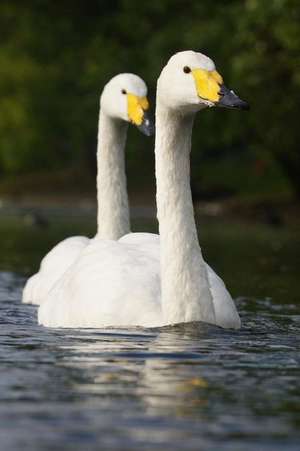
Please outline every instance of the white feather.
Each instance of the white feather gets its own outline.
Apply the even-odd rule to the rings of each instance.
[[[134,74],[118,74],[104,87],[100,102],[101,106],[99,117],[97,158],[98,167],[97,186],[98,212],[98,230],[97,234],[99,238],[116,240],[125,234],[130,232],[129,209],[126,182],[124,150],[125,146],[128,122],[127,99],[122,93],[122,89],[141,97],[147,96],[147,88],[143,80]],[[38,273],[29,278],[23,291],[22,302],[40,305],[44,300],[52,287],[63,275],[67,269],[78,257],[85,246],[89,243],[89,239],[85,237],[72,237],[64,240],[54,247],[42,260]]]
[[[160,237],[149,234],[129,234],[117,241],[94,239],[83,250],[78,258],[51,290],[39,311],[39,323],[51,327],[155,326],[199,320],[225,327],[240,328],[240,320],[233,302],[221,279],[204,262],[197,236],[190,188],[189,159],[194,112],[208,105],[199,100],[192,78],[187,76],[182,69],[186,64],[195,67],[214,69],[214,64],[205,56],[192,52],[183,52],[174,56],[163,70],[158,82],[156,117],[156,142],[155,146],[158,214],[160,233]]]

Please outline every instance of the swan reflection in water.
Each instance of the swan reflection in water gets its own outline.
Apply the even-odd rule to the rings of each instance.
[[[68,344],[61,346],[63,354],[59,364],[80,373],[80,377],[74,377],[72,385],[74,390],[86,395],[101,396],[109,403],[119,397],[133,399],[146,409],[148,414],[170,414],[188,415],[203,406],[207,405],[207,392],[209,388],[209,378],[203,364],[205,360],[205,350],[201,355],[201,335],[206,336],[208,331],[218,329],[214,326],[191,324],[183,324],[175,327],[167,327],[160,330],[150,330],[136,329],[131,333],[127,330],[102,330],[101,332],[85,331],[79,336],[70,331],[68,338]]]

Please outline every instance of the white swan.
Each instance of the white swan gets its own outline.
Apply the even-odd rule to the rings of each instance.
[[[133,74],[119,74],[110,80],[104,88],[100,101],[97,157],[98,173],[97,180],[98,214],[97,220],[98,226],[97,236],[102,239],[109,239],[116,240],[130,231],[129,209],[126,182],[124,150],[125,146],[128,122],[135,124],[147,135],[152,134],[152,125],[145,112],[148,108],[147,87],[141,78]],[[88,244],[91,240],[82,236],[75,236],[66,239],[55,246],[42,260],[39,271],[28,280],[23,291],[22,302],[26,303],[41,304],[52,287]]]
[[[55,286],[39,309],[38,318],[40,324],[53,327],[157,326],[182,322],[203,321],[224,327],[240,328],[240,319],[233,302],[223,282],[204,262],[198,240],[194,218],[190,186],[190,156],[192,127],[195,113],[208,106],[220,105],[241,108],[247,106],[233,92],[225,88],[212,60],[199,53],[188,51],[176,54],[171,58],[159,77],[157,89],[155,157],[156,161],[157,201],[160,237],[150,234],[129,234],[116,241],[95,239],[86,246],[79,257]]]

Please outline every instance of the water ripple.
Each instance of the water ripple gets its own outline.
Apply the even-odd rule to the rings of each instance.
[[[45,449],[83,450],[197,450],[294,450],[299,449],[300,339],[300,310],[294,304],[278,304],[269,299],[238,298],[237,302],[243,325],[240,331],[234,332],[199,323],[193,323],[153,329],[104,329],[100,330],[46,329],[37,325],[35,307],[20,304],[20,297],[24,279],[12,273],[0,273],[0,354],[1,366],[0,389],[0,441],[4,450],[41,450]]]

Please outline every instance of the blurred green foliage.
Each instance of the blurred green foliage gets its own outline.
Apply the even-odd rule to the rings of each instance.
[[[135,72],[147,81],[153,101],[155,94],[155,83],[162,67],[174,52],[186,49],[202,50],[214,59],[227,84],[251,103],[251,111],[247,113],[210,109],[197,120],[194,136],[194,180],[209,178],[212,185],[236,189],[253,178],[262,179],[270,173],[271,180],[287,180],[294,192],[300,197],[300,165],[298,112],[300,101],[300,0],[184,0],[154,0],[147,2],[132,0],[90,0],[86,2],[38,0],[1,0],[0,7],[0,173],[5,174],[22,173],[93,163],[96,146],[97,119],[100,93],[104,84],[115,74],[126,71]],[[144,159],[139,152],[139,146],[153,147],[153,141],[132,134],[132,143],[128,162],[136,168]]]

